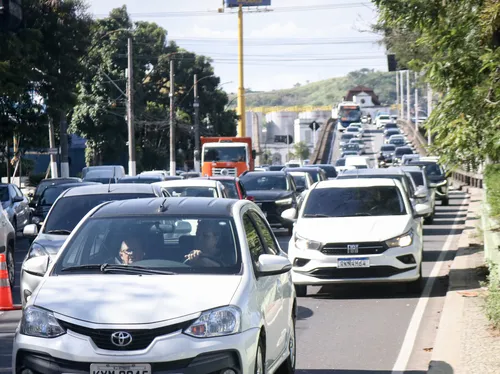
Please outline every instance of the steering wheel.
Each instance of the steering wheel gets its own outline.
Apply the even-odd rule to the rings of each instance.
[[[205,258],[212,261],[216,263],[222,267],[223,266],[222,262],[215,258],[211,256],[203,254],[202,254],[197,257],[198,258]],[[186,259],[183,263],[183,264],[187,264],[189,262],[193,260],[187,259]]]

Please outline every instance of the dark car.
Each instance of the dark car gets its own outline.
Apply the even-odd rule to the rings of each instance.
[[[264,213],[270,225],[275,228],[286,228],[291,235],[293,227],[293,222],[286,220],[281,217],[282,212],[288,209],[297,207],[297,201],[298,195],[295,183],[292,176],[282,171],[272,171],[268,172],[244,172],[240,178],[241,182],[249,195],[253,196],[255,202],[261,209]],[[295,172],[298,168],[293,168]]]
[[[70,183],[53,185],[46,188],[43,192],[39,198],[37,203],[33,210],[32,223],[37,224],[41,224],[45,219],[49,211],[54,203],[61,194],[69,188],[82,186],[100,184],[93,182],[79,182],[77,183]]]
[[[215,180],[221,182],[225,188],[229,199],[245,199],[253,201],[253,196],[248,196],[246,191],[243,185],[238,177],[213,176],[211,177],[200,177],[195,179]]]
[[[400,164],[402,163],[402,159],[403,155],[407,155],[414,154],[414,152],[411,147],[407,146],[401,146],[403,147],[398,147],[395,151],[394,156],[393,163]]]
[[[286,168],[282,170],[285,172],[306,172],[311,175],[312,178],[315,183],[320,181],[327,180],[328,178],[325,172],[322,168],[315,166],[317,165],[312,165],[307,167],[290,168]]]
[[[50,186],[59,185],[57,184],[79,183],[83,180],[79,178],[68,177],[70,178],[57,178],[43,179],[38,185],[33,195],[27,194],[31,199],[29,204],[31,208],[35,208],[38,200],[44,190]]]
[[[387,164],[392,163],[392,162],[396,148],[397,147],[393,144],[386,144],[381,147],[378,159],[379,165],[380,166],[384,166]]]
[[[430,187],[435,189],[436,195],[436,199],[441,200],[443,206],[447,206],[449,203],[449,188],[447,174],[443,167],[436,162],[430,161],[411,161],[407,164],[413,166],[418,166],[423,168],[430,183]]]
[[[342,153],[349,151],[354,152],[355,155],[362,155],[362,150],[359,144],[353,143],[348,143],[343,146],[342,147]]]
[[[388,143],[391,136],[396,135],[402,135],[400,131],[397,129],[390,129],[386,131],[384,135],[384,142],[387,143]]]
[[[125,183],[130,184],[130,183],[137,184],[149,184],[157,182],[164,181],[165,179],[166,178],[159,174],[157,175],[151,174],[146,175],[128,176],[120,178],[117,183],[121,184]],[[173,177],[177,179],[181,179],[183,178],[177,177]]]
[[[393,129],[397,129],[399,134],[400,132],[398,126],[396,122],[389,122],[384,125],[384,135],[388,130]]]
[[[266,167],[265,167],[267,171],[281,171],[284,167],[285,169],[285,165],[271,165]]]
[[[336,178],[338,173],[337,172],[334,166],[335,165],[327,164],[312,164],[304,167],[318,167],[325,171],[327,179],[334,179]]]

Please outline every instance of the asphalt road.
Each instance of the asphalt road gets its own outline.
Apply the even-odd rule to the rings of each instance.
[[[427,284],[421,295],[409,294],[403,285],[362,285],[309,287],[308,296],[300,299],[297,326],[297,345],[298,349],[297,372],[303,374],[388,374],[392,373],[423,374],[427,371],[447,288],[448,269],[455,254],[459,235],[463,227],[467,208],[464,193],[452,192],[449,207],[438,206],[434,224],[424,227],[424,258],[423,271]],[[20,311],[0,312],[0,373],[10,372],[12,337],[20,317]],[[379,148],[382,141],[380,132],[367,130],[366,134],[368,142],[368,155]],[[28,246],[27,241],[19,239],[16,253],[16,261],[19,268]],[[277,233],[282,248],[286,251],[290,237]],[[19,303],[19,289],[17,285],[14,292],[15,302]],[[335,149],[334,158],[339,156]]]

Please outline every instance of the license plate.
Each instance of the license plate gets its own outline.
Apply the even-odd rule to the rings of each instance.
[[[151,374],[151,364],[90,364],[90,374]]]
[[[338,259],[338,268],[366,268],[370,267],[370,265],[369,258],[345,258],[343,259]]]

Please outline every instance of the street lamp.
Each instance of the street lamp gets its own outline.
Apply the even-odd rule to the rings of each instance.
[[[264,136],[264,153],[266,161],[266,165],[268,163],[267,146],[267,126],[263,126],[262,131],[262,132]]]

